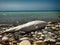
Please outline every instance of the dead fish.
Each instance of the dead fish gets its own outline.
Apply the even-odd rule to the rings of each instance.
[[[12,27],[8,29],[7,29],[3,32],[1,33],[9,32],[22,31],[28,32],[34,30],[35,32],[35,29],[39,29],[45,27],[47,24],[47,22],[38,20],[34,21],[32,21],[21,25],[15,26],[17,27]]]

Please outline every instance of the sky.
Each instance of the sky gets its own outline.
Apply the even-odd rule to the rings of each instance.
[[[0,0],[0,11],[14,11],[27,10],[60,10],[60,2],[59,4],[60,0]]]

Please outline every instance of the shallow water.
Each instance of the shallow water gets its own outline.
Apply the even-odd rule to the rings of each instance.
[[[51,21],[55,21],[59,20],[58,16],[60,16],[60,12],[0,12],[0,23],[15,23],[19,21],[20,23],[21,21],[21,23],[30,21],[35,20],[40,20]]]

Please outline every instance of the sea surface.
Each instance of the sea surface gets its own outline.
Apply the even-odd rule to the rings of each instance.
[[[60,21],[60,17],[59,19],[60,15],[60,12],[0,12],[0,23],[23,23],[34,20],[38,20],[51,21]]]

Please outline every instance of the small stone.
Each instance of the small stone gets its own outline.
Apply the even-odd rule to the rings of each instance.
[[[17,44],[17,41],[13,41],[14,44]]]
[[[41,35],[43,33],[39,32],[37,33]]]
[[[59,25],[55,25],[55,27],[59,27]]]
[[[44,34],[48,33],[48,31],[43,31]]]
[[[56,27],[51,27],[52,29],[56,29]]]
[[[47,27],[51,27],[51,24],[48,24]]]
[[[60,42],[56,42],[56,45],[60,45]]]
[[[48,24],[51,24],[53,22],[49,21]]]
[[[37,36],[38,39],[40,36]]]
[[[44,37],[43,33],[41,36]]]
[[[50,41],[55,42],[55,39],[50,39]]]
[[[6,36],[5,35],[2,39],[3,41],[8,40],[8,37]]]
[[[39,32],[35,31],[35,35],[36,34]]]
[[[45,27],[45,29],[48,29],[48,27]]]
[[[48,34],[51,34],[51,32],[48,32]]]
[[[60,38],[57,39],[60,40]]]
[[[56,28],[56,30],[59,30],[59,28]]]
[[[39,40],[36,36],[35,39],[35,40]]]
[[[51,23],[51,27],[54,27],[56,25],[52,24]]]
[[[60,29],[60,24],[59,27]]]
[[[28,37],[24,37],[20,39],[18,40],[24,40],[28,39]]]
[[[36,37],[36,35],[31,35],[34,37]]]
[[[43,40],[46,41],[48,41],[48,39]]]
[[[3,36],[1,35],[0,35],[1,38]]]
[[[60,26],[60,23],[58,23],[59,24]]]
[[[38,38],[42,40],[43,38],[42,37]]]
[[[20,42],[19,45],[31,45],[30,41],[28,40],[24,40]]]
[[[31,34],[34,34],[34,32],[31,32]]]

